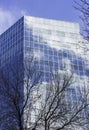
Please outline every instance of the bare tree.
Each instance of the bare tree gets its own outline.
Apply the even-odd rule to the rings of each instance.
[[[30,58],[26,58],[24,61],[24,63],[20,63],[22,62],[20,61],[15,62],[15,64],[10,64],[6,66],[8,67],[2,68],[1,66],[0,71],[0,100],[1,98],[0,105],[0,127],[2,127],[2,130],[6,130],[4,129],[11,130],[25,130],[29,127],[30,123],[31,113],[30,111],[32,108],[33,103],[36,102],[37,98],[39,98],[40,97],[35,98],[35,100],[32,99],[32,93],[38,89],[41,83],[41,81],[40,81],[42,73],[38,71],[37,70],[37,64],[36,60],[32,57]]]
[[[84,30],[83,35],[86,40],[87,38],[87,42],[84,42],[87,43],[89,43],[89,0],[78,0],[80,1],[74,0],[75,4],[74,6],[76,10],[77,9],[80,13],[80,19],[82,20],[83,24],[83,32]],[[89,129],[89,109],[88,111],[89,107],[88,109],[85,109],[86,117],[86,119],[82,124],[86,126],[87,129]],[[85,47],[83,47],[84,50],[86,54],[86,56],[88,56],[89,50],[87,45],[86,47],[86,44],[85,45]],[[89,97],[88,100],[86,100],[88,103]],[[89,84],[87,81],[88,85],[89,87]],[[88,62],[88,59],[87,60]]]
[[[88,92],[86,93],[85,94],[86,90],[83,90],[84,94],[80,91],[79,90],[80,99],[77,100],[75,99],[69,99],[73,96],[70,91],[73,90],[74,91],[73,84],[77,81],[74,78],[73,74],[70,74],[66,72],[62,73],[56,72],[54,75],[52,72],[50,79],[51,79],[49,83],[44,84],[40,82],[41,77],[42,73],[38,71],[37,70],[37,61],[32,58],[30,60],[26,59],[26,60],[23,67],[23,65],[19,68],[17,64],[12,66],[13,65],[8,66],[6,71],[2,69],[1,68],[0,75],[0,95],[1,101],[0,106],[1,104],[0,111],[0,126],[1,124],[3,130],[7,129],[8,130],[25,130],[29,129],[33,130],[38,128],[48,130],[52,129],[59,130],[71,129],[71,130],[77,127],[79,127],[85,123],[85,111],[88,113],[86,110],[88,106]],[[34,116],[33,123],[31,119],[32,111]],[[74,98],[76,98],[77,95],[74,92]]]
[[[84,24],[84,30],[83,28],[84,32],[83,34],[85,37],[86,38],[89,40],[89,1],[87,0],[78,0],[80,1],[74,0],[75,4],[74,7],[78,10],[80,11],[80,17]]]
[[[84,114],[88,106],[88,101],[87,103],[88,97],[88,91],[87,94],[86,94],[79,90],[78,92],[79,94],[80,95],[76,95],[73,84],[75,83],[74,78],[75,77],[71,74],[70,76],[68,73],[61,73],[61,74],[57,72],[56,74],[52,76],[54,78],[47,84],[43,86],[46,88],[46,93],[43,88],[43,94],[42,101],[40,101],[39,105],[38,112],[36,120],[34,127],[34,129],[39,128],[37,129],[41,128],[43,130],[70,130],[68,129],[73,130],[82,127],[82,128],[84,127],[83,125],[86,119],[85,114]],[[75,99],[78,97],[76,96],[80,96],[79,99]]]

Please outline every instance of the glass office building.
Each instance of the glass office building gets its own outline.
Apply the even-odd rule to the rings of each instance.
[[[73,88],[69,90],[70,95],[69,99],[74,100],[75,97],[75,100],[80,99],[80,95],[78,95],[78,91],[83,88],[81,87],[83,86],[87,87],[88,78],[89,74],[89,64],[87,54],[88,54],[87,47],[88,49],[87,43],[88,42],[84,41],[80,34],[80,29],[78,24],[69,22],[53,20],[39,18],[27,16],[24,16],[6,31],[2,34],[0,36],[0,66],[4,68],[5,69],[10,64],[14,64],[18,61],[20,61],[19,64],[19,69],[25,58],[25,57],[29,57],[29,53],[35,57],[37,61],[37,70],[43,72],[42,79],[41,77],[42,82],[50,82],[50,78],[51,70],[54,71],[65,71],[74,73],[74,77],[78,79],[78,81],[77,86],[75,83]]]
[[[51,20],[39,18],[24,16],[19,20],[12,26],[6,31],[2,34],[0,36],[0,65],[3,67],[10,63],[14,62],[13,58],[17,60],[18,59],[24,60],[25,57],[31,52],[31,53],[37,60],[39,62],[38,69],[43,71],[44,73],[43,80],[44,82],[49,80],[50,67],[54,70],[63,70],[65,69],[74,72],[74,73],[82,78],[85,76],[88,76],[88,72],[89,70],[88,65],[87,54],[86,56],[87,51],[85,47],[82,46],[84,45],[83,43],[84,41],[80,35],[80,31],[79,26],[77,23],[73,23],[62,21]],[[86,50],[86,54],[85,52]]]

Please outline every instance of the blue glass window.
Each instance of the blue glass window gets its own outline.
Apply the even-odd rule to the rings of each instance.
[[[67,57],[68,56],[68,52],[65,50],[63,50],[63,57]]]
[[[82,71],[84,67],[81,65],[78,66],[78,67],[80,71]]]
[[[49,60],[49,56],[48,55],[44,55],[44,60]]]
[[[53,58],[54,62],[57,62],[58,64],[58,57],[54,56]]]
[[[49,60],[53,60],[53,56],[50,56],[49,54]]]
[[[85,75],[88,76],[89,76],[89,69],[88,67],[85,71]]]
[[[84,75],[84,71],[79,71],[80,76],[83,76]]]

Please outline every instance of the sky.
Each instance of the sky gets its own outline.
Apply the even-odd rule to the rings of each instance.
[[[0,35],[3,32],[14,23],[21,17],[24,15],[28,15],[32,16],[45,18],[59,20],[67,21],[72,22],[76,22],[80,23],[79,14],[80,13],[76,10],[75,10],[73,6],[74,4],[73,0],[0,0]]]

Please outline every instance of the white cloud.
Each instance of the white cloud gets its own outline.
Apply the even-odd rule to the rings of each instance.
[[[15,8],[12,10],[13,9],[7,10],[6,10],[2,8],[0,8],[0,35],[2,33],[8,28],[17,20],[22,16],[28,14],[27,11],[23,10],[18,10],[20,9]]]

